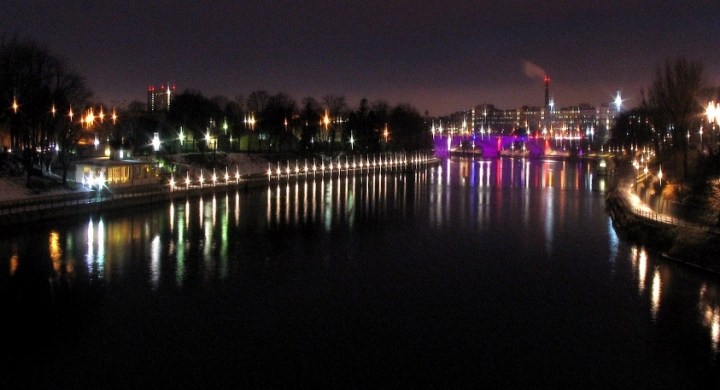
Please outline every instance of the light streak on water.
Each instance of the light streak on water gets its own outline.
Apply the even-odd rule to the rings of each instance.
[[[161,273],[161,239],[159,233],[151,240],[151,250],[150,273],[150,284],[153,290],[158,290],[159,284]]]

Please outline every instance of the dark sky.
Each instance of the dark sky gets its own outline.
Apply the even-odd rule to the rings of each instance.
[[[180,91],[188,88],[202,92],[205,96],[224,95],[230,98],[262,89],[272,93],[285,91],[299,101],[305,96],[344,95],[354,108],[362,97],[388,100],[391,104],[408,103],[435,116],[468,109],[475,104],[492,103],[502,109],[544,104],[544,82],[525,70],[539,68],[552,79],[550,89],[557,107],[587,102],[595,105],[610,102],[620,90],[627,106],[637,106],[641,89],[649,86],[655,67],[680,55],[705,63],[708,82],[720,86],[720,0],[542,1],[538,0],[474,1],[411,1],[401,0],[323,1],[232,1],[0,0],[0,36],[35,40],[45,45],[54,53],[68,60],[86,80],[100,102],[118,106],[136,99],[144,102],[147,86],[173,82]]]

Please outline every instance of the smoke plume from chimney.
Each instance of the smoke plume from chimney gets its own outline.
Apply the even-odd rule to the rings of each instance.
[[[546,72],[539,66],[529,61],[524,61],[524,72],[526,76],[543,80],[547,76]]]

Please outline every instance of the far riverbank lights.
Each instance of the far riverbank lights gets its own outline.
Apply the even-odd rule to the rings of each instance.
[[[708,123],[713,124],[718,120],[718,116],[720,116],[720,103],[715,103],[714,101],[710,101],[706,109],[706,114],[708,122]]]
[[[160,147],[160,143],[159,133],[155,131],[152,143],[154,151],[157,152],[159,151]]]

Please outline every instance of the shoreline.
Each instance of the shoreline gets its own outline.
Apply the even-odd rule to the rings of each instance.
[[[717,259],[717,255],[720,251],[720,234],[718,229],[673,219],[671,223],[664,220],[662,214],[646,215],[639,214],[630,206],[619,188],[615,187],[606,193],[606,209],[612,220],[613,225],[625,238],[638,243],[658,253],[664,258],[693,268],[720,276],[720,263]]]
[[[131,207],[141,207],[157,203],[171,201],[177,199],[202,197],[210,194],[243,191],[266,186],[270,183],[280,181],[289,183],[321,177],[358,175],[370,172],[404,172],[440,163],[439,157],[419,162],[409,162],[381,168],[348,168],[337,172],[327,171],[310,175],[303,172],[270,176],[266,173],[253,173],[243,176],[238,180],[220,184],[196,185],[184,188],[182,185],[172,188],[167,184],[160,183],[134,188],[124,188],[116,193],[106,190],[79,190],[56,195],[38,196],[0,202],[0,231],[37,223],[49,222],[54,220],[82,215],[91,215]]]

